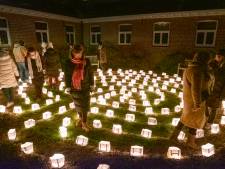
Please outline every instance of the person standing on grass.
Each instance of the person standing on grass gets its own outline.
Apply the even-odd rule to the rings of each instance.
[[[41,99],[42,97],[42,89],[44,81],[44,77],[42,65],[41,58],[38,51],[34,48],[33,47],[29,47],[28,50],[27,61],[28,69],[30,76],[32,80],[32,84],[34,84],[36,94],[35,99]]]
[[[53,47],[53,46],[52,42],[49,42],[47,46],[47,50],[44,55],[44,62],[47,78],[48,76],[49,84],[50,88],[52,88],[56,89],[58,85],[58,82],[59,70],[61,66],[60,63],[60,58],[59,54]]]
[[[108,70],[107,69],[107,59],[106,50],[105,46],[103,46],[102,42],[99,42],[98,46],[98,50],[97,55],[99,63],[99,67],[104,71]]]
[[[22,82],[27,82],[29,79],[29,75],[27,69],[25,65],[25,58],[27,55],[27,50],[24,46],[24,42],[23,41],[19,41],[14,44],[13,53],[16,62],[19,70],[20,80],[21,78]]]
[[[199,52],[194,56],[193,61],[193,62],[189,64],[187,68],[185,70],[183,76],[183,92],[184,108],[181,116],[180,121],[173,132],[170,138],[170,140],[177,140],[177,138],[181,130],[184,126],[188,128],[188,135],[187,133],[188,138],[186,144],[189,147],[194,149],[198,149],[199,148],[197,144],[195,142],[196,130],[204,127],[206,121],[205,110],[205,103],[207,98],[208,88],[208,84],[207,65],[209,58],[209,54],[205,52]]]
[[[80,45],[75,45],[72,51],[71,52],[71,59],[67,60],[65,70],[65,75],[66,85],[70,90],[70,92],[74,101],[75,107],[76,112],[79,114],[79,119],[76,125],[80,127],[86,131],[87,133],[90,129],[90,128],[87,124],[87,115],[90,108],[90,92],[93,90],[94,80],[90,62],[88,58],[85,58],[84,54],[84,50],[82,46]]]
[[[16,76],[19,77],[19,73],[15,64],[9,53],[8,49],[4,48],[0,48],[0,87],[2,90],[7,100],[7,101],[6,107],[8,108],[14,105],[14,87],[18,86],[16,78]]]
[[[205,127],[206,129],[210,129],[211,128],[211,124],[213,123],[216,116],[217,111],[218,112],[221,105],[222,100],[225,99],[225,49],[220,49],[216,54],[215,59],[211,60],[209,64],[209,68],[211,69],[212,73],[214,76],[214,82],[212,86],[212,90],[209,97],[207,101],[208,111],[208,118],[207,123]]]

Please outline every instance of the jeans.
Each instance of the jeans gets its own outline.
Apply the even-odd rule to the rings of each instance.
[[[13,102],[14,100],[14,92],[12,87],[10,88],[2,88],[3,93],[7,99],[7,102]]]
[[[21,79],[24,83],[27,79],[28,81],[28,75],[29,77],[28,72],[28,71],[26,67],[24,62],[17,62],[19,73]]]

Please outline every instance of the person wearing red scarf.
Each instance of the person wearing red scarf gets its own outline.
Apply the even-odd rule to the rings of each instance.
[[[94,82],[93,73],[91,67],[90,60],[84,57],[84,50],[82,46],[80,45],[75,45],[71,52],[71,59],[70,59],[66,62],[65,71],[65,76],[66,84],[67,88],[70,88],[70,92],[74,102],[76,111],[79,115],[79,119],[77,122],[77,126],[80,127],[86,131],[90,131],[90,127],[87,124],[87,115],[90,108],[90,93],[93,88]]]

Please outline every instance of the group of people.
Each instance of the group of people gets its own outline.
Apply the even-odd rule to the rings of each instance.
[[[205,52],[199,52],[194,54],[193,60],[188,66],[185,70],[183,74],[183,98],[184,106],[182,114],[179,122],[175,129],[170,137],[170,140],[176,141],[179,134],[183,127],[188,128],[186,145],[195,150],[200,148],[195,141],[196,133],[197,129],[209,129],[214,121],[216,116],[216,113],[220,111],[222,100],[225,99],[225,49],[221,49],[216,52],[215,58],[211,59],[209,53]]]
[[[11,54],[9,48],[0,48],[0,87],[2,91],[6,98],[7,102],[6,107],[9,108],[14,105],[14,88],[18,86],[18,83],[22,84],[23,83],[29,83],[29,78],[31,79],[35,89],[35,99],[42,99],[42,89],[44,81],[44,69],[46,75],[49,80],[49,84],[51,88],[56,88],[58,84],[58,78],[60,65],[59,56],[58,52],[53,48],[53,44],[50,42],[47,44],[42,44],[42,51],[39,51],[33,47],[28,47],[26,48],[23,41],[19,41],[14,43],[14,47]]]

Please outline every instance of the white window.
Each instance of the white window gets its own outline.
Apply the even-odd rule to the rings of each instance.
[[[158,23],[154,23],[153,30],[153,46],[168,46],[169,44],[170,27],[170,23],[166,22],[156,22]]]
[[[124,25],[119,25],[119,44],[122,45],[130,45],[131,43],[132,27],[132,25],[130,24],[122,24]]]
[[[0,18],[0,46],[10,45],[10,41],[9,32],[8,23],[6,19],[2,18]]]
[[[38,43],[47,42],[48,42],[49,38],[48,37],[48,24],[45,22],[35,22],[36,36]]]
[[[217,21],[201,21],[197,23],[196,38],[196,46],[200,46],[211,47],[215,46],[216,35],[217,29]]]
[[[101,27],[98,25],[93,25],[92,27],[91,25],[90,34],[90,44],[93,45],[97,45],[101,40]]]
[[[72,26],[65,26],[66,40],[67,43],[70,44],[74,44],[75,42],[75,36],[74,27]]]

